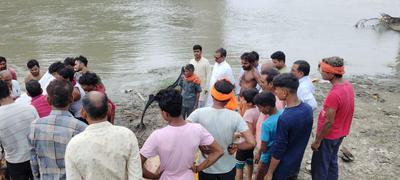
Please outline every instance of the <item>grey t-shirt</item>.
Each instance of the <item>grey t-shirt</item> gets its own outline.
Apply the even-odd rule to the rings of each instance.
[[[236,161],[235,157],[229,154],[227,150],[228,146],[233,143],[234,137],[234,132],[243,132],[248,130],[248,126],[242,118],[239,113],[226,109],[217,109],[210,107],[206,107],[195,110],[187,119],[192,122],[201,124],[204,128],[208,130],[214,138],[221,146],[224,150],[224,155],[214,164],[208,168],[202,171],[209,174],[219,174],[226,173],[230,171],[235,167]],[[200,162],[204,161],[204,157],[201,156]]]
[[[196,100],[196,94],[201,92],[202,90],[200,86],[200,84],[194,84],[196,83],[186,81],[183,77],[182,77],[179,84],[181,86],[182,90],[182,106],[185,107],[193,108],[195,104]]]

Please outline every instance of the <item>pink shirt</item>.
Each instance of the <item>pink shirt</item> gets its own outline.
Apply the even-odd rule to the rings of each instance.
[[[195,161],[195,154],[197,151],[199,145],[209,145],[213,143],[214,139],[210,133],[203,127],[199,124],[193,123],[187,123],[186,125],[177,127],[169,125],[163,128],[155,130],[146,141],[140,151],[140,154],[147,158],[150,158],[158,155],[160,158],[160,171],[164,171],[160,179],[163,180],[181,180],[194,179],[194,173],[190,169]]]
[[[256,146],[259,150],[261,147],[261,130],[262,124],[269,116],[265,114],[261,113],[260,113],[256,126]],[[276,96],[275,95],[276,101],[276,106],[278,110],[280,110],[284,108],[283,106],[283,102],[279,100],[280,99]]]
[[[39,96],[32,98],[31,105],[34,106],[34,107],[38,113],[40,118],[45,117],[49,115],[51,111],[51,107],[48,102],[47,100],[47,96],[43,95],[39,95]]]
[[[334,122],[331,129],[329,133],[325,138],[326,139],[334,140],[348,135],[350,130],[354,112],[354,91],[351,83],[347,81],[345,83],[339,84],[334,85],[328,94],[324,102],[323,108],[319,115],[318,120],[318,124],[317,133],[319,134],[324,124],[326,116],[326,112],[327,108],[330,108],[336,110],[336,114]]]
[[[252,124],[252,128],[251,130],[253,133],[254,136],[256,133],[256,127],[258,119],[260,115],[260,114],[259,110],[255,107],[253,108],[247,109],[244,114],[243,117],[244,120],[248,123]]]

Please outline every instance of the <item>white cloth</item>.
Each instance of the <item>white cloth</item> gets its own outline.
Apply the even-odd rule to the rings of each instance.
[[[215,139],[220,145],[224,151],[224,155],[214,164],[208,168],[202,171],[211,174],[219,174],[226,173],[230,171],[235,167],[236,161],[235,157],[229,154],[227,150],[228,146],[233,143],[234,139],[234,132],[243,132],[249,129],[246,123],[243,119],[238,112],[233,111],[226,109],[217,109],[210,107],[203,107],[205,108],[196,109],[187,119],[192,122],[201,124]],[[200,156],[200,162],[205,161],[204,157]]]
[[[5,151],[5,158],[8,162],[13,163],[20,163],[25,162],[30,160],[31,156],[31,147],[28,140],[29,135],[32,122],[39,119],[39,115],[34,107],[30,105],[18,103],[13,103],[6,105],[0,106],[0,143],[3,147]]]
[[[43,94],[46,95],[47,93],[46,89],[50,82],[55,79],[47,70],[46,72],[39,81],[40,84],[43,91]]]
[[[213,85],[219,80],[224,79],[224,78],[228,80],[233,84],[235,84],[235,80],[231,66],[228,64],[226,60],[222,61],[224,62],[219,63],[215,63],[213,68],[208,89],[210,90]],[[211,96],[210,93],[208,93],[206,105],[207,107],[211,107],[213,105],[213,101]]]
[[[314,85],[313,86],[311,79],[310,80],[309,76],[305,76],[300,79],[299,80],[299,86],[297,92],[297,94],[300,100],[309,105],[310,105],[313,110],[316,110],[317,106],[317,103],[315,98],[313,94],[314,94],[315,90]]]
[[[75,88],[79,88],[78,89],[80,93],[80,98],[79,100],[72,103],[70,109],[74,116],[74,117],[79,118],[81,117],[81,109],[83,105],[82,104],[82,100],[86,93],[85,92],[79,83],[75,83],[77,84],[73,87]]]
[[[13,97],[15,99],[21,96],[21,89],[18,81],[14,80],[10,81],[12,82],[12,88],[11,97]]]
[[[201,82],[201,89],[203,90],[200,94],[199,101],[205,101],[206,97],[206,91],[204,90],[208,90],[209,80],[210,82],[211,71],[211,67],[208,60],[206,58],[202,57],[199,61],[194,60],[196,59],[191,59],[189,63],[194,65],[195,69],[194,73],[200,78]]]
[[[130,130],[124,127],[119,126],[115,126],[107,121],[89,125],[83,132],[73,137],[67,146],[65,157],[65,162],[67,177],[67,179],[76,180],[82,180],[80,179],[90,180],[107,179],[132,180],[143,179],[142,174],[141,163],[137,139],[134,133]]]

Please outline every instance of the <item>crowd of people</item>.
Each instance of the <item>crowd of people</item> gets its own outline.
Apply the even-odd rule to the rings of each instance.
[[[221,47],[215,51],[215,63],[212,69],[209,61],[201,55],[203,51],[201,45],[193,45],[194,57],[184,67],[184,73],[179,82],[179,88],[162,89],[155,95],[162,117],[167,123],[165,127],[154,130],[140,149],[135,134],[127,128],[114,125],[115,106],[106,94],[105,87],[98,75],[88,69],[88,60],[84,57],[67,58],[62,62],[55,62],[50,65],[47,72],[42,71],[37,60],[28,61],[27,66],[30,72],[24,80],[26,93],[22,92],[16,76],[15,70],[7,66],[7,60],[0,56],[0,142],[5,154],[8,176],[14,179],[140,179],[188,180],[197,178],[201,180],[228,180],[257,179],[292,180],[297,179],[304,153],[309,141],[313,125],[313,112],[320,109],[317,124],[316,136],[311,145],[313,151],[311,163],[311,175],[314,180],[331,180],[338,179],[338,151],[342,141],[349,133],[354,112],[354,91],[350,82],[344,79],[344,60],[338,56],[321,59],[318,67],[323,79],[331,83],[332,87],[320,108],[314,96],[314,86],[310,78],[310,64],[304,60],[297,60],[289,68],[284,52],[278,51],[272,54],[268,62],[260,62],[258,53],[254,51],[244,53],[240,56],[241,70],[236,79],[227,59],[227,51]],[[157,171],[150,169],[146,162],[157,155],[161,161]]]

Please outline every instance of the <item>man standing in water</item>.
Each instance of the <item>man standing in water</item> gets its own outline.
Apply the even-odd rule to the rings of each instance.
[[[43,71],[40,70],[40,66],[38,61],[34,59],[27,61],[27,66],[30,72],[25,78],[25,83],[29,82],[31,80],[35,80],[39,81],[44,74]]]
[[[208,89],[211,89],[217,81],[222,79],[226,79],[230,81],[230,83],[235,84],[235,82],[232,69],[231,67],[226,60],[227,53],[225,49],[224,48],[220,48],[216,50],[215,55],[215,62],[212,73],[210,79],[210,83]],[[211,107],[213,103],[213,99],[209,93],[207,100],[207,107]]]
[[[323,108],[319,115],[318,120],[317,136],[311,146],[312,150],[314,151],[312,157],[312,179],[317,180],[338,180],[338,158],[337,154],[343,138],[349,134],[350,129],[354,112],[354,90],[350,82],[342,78],[343,74],[345,73],[344,68],[344,60],[339,57],[330,57],[322,60],[320,64],[320,71],[324,80],[328,80],[333,85],[324,102]]]
[[[201,81],[201,82],[200,86],[203,91],[200,93],[199,102],[199,108],[204,107],[205,105],[206,98],[208,93],[208,82],[209,84],[211,73],[210,75],[211,67],[208,60],[202,56],[202,47],[199,45],[194,45],[193,48],[194,59],[190,60],[189,64],[193,64],[195,69],[194,73],[198,76]]]
[[[17,80],[16,70],[12,68],[7,66],[7,61],[5,57],[0,56],[0,71],[7,70],[9,70],[12,76],[12,78],[13,80]]]
[[[255,70],[254,64],[256,60],[256,57],[251,53],[245,52],[241,57],[241,61],[242,69],[244,70],[243,73],[239,79],[240,93],[240,99],[239,112],[243,117],[245,110],[246,112],[246,103],[244,103],[244,100],[242,96],[242,92],[249,89],[255,89],[257,85],[257,82],[252,72],[253,67]]]

